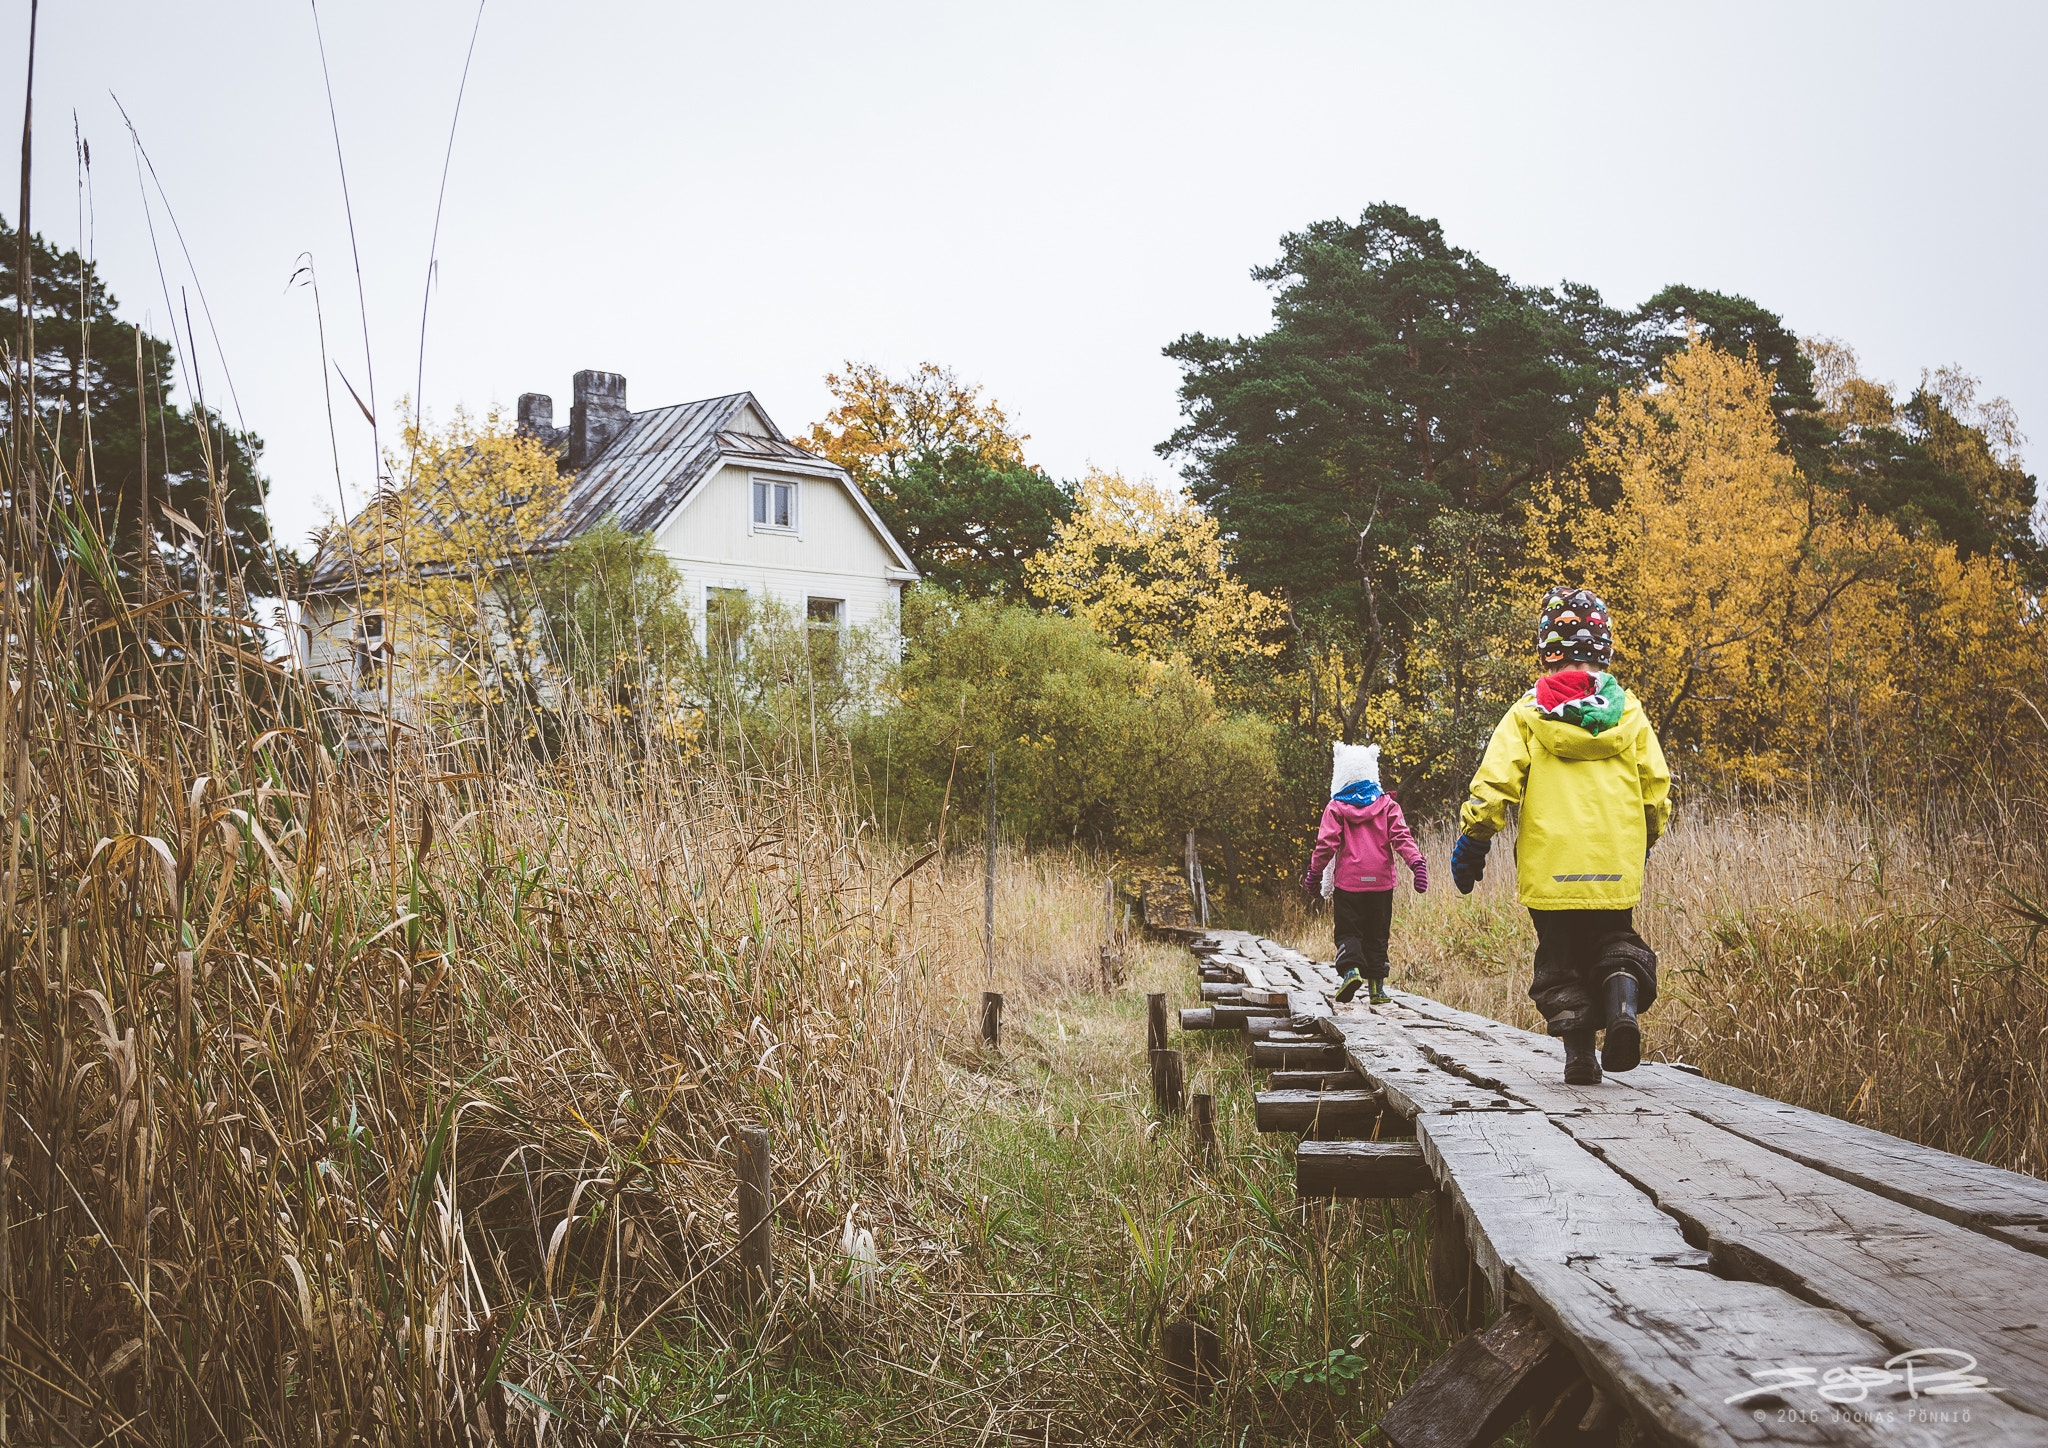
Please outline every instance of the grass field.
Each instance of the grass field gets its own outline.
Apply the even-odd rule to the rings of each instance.
[[[1220,1158],[1192,1163],[1181,1123],[1154,1121],[1143,1084],[1142,994],[1192,995],[1187,955],[1111,933],[1106,861],[1001,852],[994,960],[983,957],[981,860],[882,843],[839,785],[845,762],[795,734],[754,738],[745,769],[589,719],[549,764],[472,739],[375,726],[368,749],[333,748],[298,680],[250,665],[241,632],[179,594],[130,608],[71,563],[59,597],[16,591],[4,709],[11,853],[0,1208],[1,1355],[12,1435],[28,1441],[207,1442],[257,1423],[272,1444],[525,1442],[1264,1443],[1354,1442],[1450,1329],[1422,1291],[1423,1223],[1416,1203],[1295,1208],[1288,1143],[1258,1138],[1236,1039],[1189,1040],[1192,1087],[1218,1099]],[[1649,1018],[1649,1049],[1754,1089],[2028,1171],[2044,1163],[2042,861],[2019,822],[1993,810],[1942,822],[1841,809],[1688,807],[1656,854],[1641,928],[1662,954],[1666,998]],[[1528,929],[1502,856],[1476,894],[1403,895],[1394,922],[1399,983],[1527,1026]],[[737,1272],[733,1137],[743,1126],[771,1132],[778,1176],[776,1290],[757,1303]],[[1189,1415],[1168,1407],[1154,1369],[1161,1324],[1184,1314],[1218,1334],[1225,1372],[1213,1402]],[[1287,899],[1242,911],[1242,923],[1322,952],[1324,926]],[[1007,995],[1005,1049],[988,1057],[974,1041],[981,990]],[[1102,947],[1119,952],[1123,981],[1102,989]]]

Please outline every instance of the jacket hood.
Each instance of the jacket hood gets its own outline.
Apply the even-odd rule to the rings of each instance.
[[[1531,735],[1554,757],[1569,760],[1593,760],[1611,758],[1634,749],[1639,731],[1648,726],[1641,705],[1632,692],[1625,694],[1625,704],[1620,723],[1595,735],[1576,724],[1550,717],[1537,705],[1535,693],[1532,689],[1520,706]]]
[[[1361,806],[1339,799],[1331,800],[1327,808],[1346,824],[1356,824],[1385,813],[1393,806],[1394,800],[1389,796],[1383,794],[1367,805]]]

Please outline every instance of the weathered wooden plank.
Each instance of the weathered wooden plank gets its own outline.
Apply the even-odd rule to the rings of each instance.
[[[1848,1312],[1897,1350],[1935,1346],[1969,1353],[2002,1396],[2048,1419],[2048,1261],[1824,1175],[1688,1115],[1644,1110],[1559,1117],[1562,1126],[1676,1216],[1712,1251],[1716,1268],[1728,1275],[1773,1282],[1804,1298]]]
[[[1227,1005],[1220,1003],[1212,1008],[1213,1017],[1219,1028],[1242,1029],[1251,1019],[1270,1019],[1283,1022],[1287,1017],[1280,1011],[1266,1007]]]
[[[1333,1008],[1325,993],[1318,989],[1295,989],[1288,992],[1288,1007],[1290,1016],[1297,1021],[1318,1021],[1330,1019],[1333,1014]]]
[[[1615,1267],[1704,1268],[1710,1255],[1688,1244],[1678,1224],[1639,1189],[1539,1112],[1475,1111],[1418,1114],[1415,1125],[1419,1147],[1465,1223],[1467,1241],[1498,1302],[1507,1299],[1519,1266],[1531,1262],[1569,1263],[1597,1261]]]
[[[1554,1043],[1409,996],[1402,1005],[1365,1012],[1342,1007],[1319,1028],[1339,1040],[1353,1067],[1415,1121],[1428,1181],[1472,1182],[1454,1201],[1478,1259],[1492,1258],[1492,1277],[1534,1307],[1608,1397],[1627,1406],[1642,1435],[1683,1444],[1882,1444],[1889,1448],[1972,1448],[1993,1444],[2048,1444],[2048,1418],[2022,1411],[2029,1391],[1910,1399],[1898,1371],[1859,1404],[1833,1404],[1780,1370],[1807,1369],[1816,1385],[1829,1370],[1880,1380],[1898,1344],[1883,1301],[1857,1302],[1877,1333],[1832,1308],[1800,1300],[1774,1282],[1811,1294],[1817,1282],[1785,1267],[1791,1251],[1771,1238],[1805,1237],[1801,1250],[1839,1276],[1838,1254],[1876,1251],[1894,1262],[1908,1240],[1893,1230],[1870,1237],[1787,1210],[1801,1199],[1762,1190],[1785,1185],[1773,1169],[1748,1200],[1707,1195],[1687,1222],[1719,1254],[1713,1230],[1745,1244],[1749,1265],[1773,1281],[1727,1281],[1692,1266],[1702,1255],[1645,1192],[1684,1202],[1699,1175],[1718,1177],[1729,1149],[1826,1184],[1805,1194],[1809,1209],[1836,1195],[1883,1208],[2003,1261],[2035,1266],[2037,1259],[1728,1132],[1679,1105],[1676,1092],[1646,1089],[1663,1072],[1637,1071],[1643,1088],[1613,1077],[1600,1088],[1565,1088]],[[1719,1155],[1656,1149],[1665,1181],[1624,1175],[1585,1148],[1604,1138],[1612,1160],[1629,1144],[1679,1126],[1725,1145]],[[2038,1349],[2037,1319],[2017,1309],[2048,1299],[2023,1280],[2008,1283],[2012,1336],[2026,1341],[1994,1355],[2008,1363]],[[1561,1186],[1556,1198],[1530,1181],[1518,1161],[1530,1153]],[[1310,1158],[1389,1143],[1308,1143]],[[1917,1297],[1941,1291],[1936,1274],[1904,1284]],[[1994,1369],[1982,1369],[1996,1388],[2012,1388]],[[1945,1326],[1938,1314],[1915,1326]]]
[[[1337,1033],[1347,1061],[1385,1093],[1389,1107],[1405,1118],[1426,1112],[1452,1111],[1511,1104],[1507,1100],[1430,1061],[1413,1038],[1383,1016],[1344,1009],[1325,1025],[1325,1034]]]
[[[1719,1272],[1784,1286],[1804,1298],[1850,1313],[1895,1350],[1936,1346],[1968,1352],[2007,1400],[2048,1417],[2048,1261],[1845,1182],[1711,1124],[1650,1093],[1610,1084],[1589,1088],[1567,1087],[1552,1056],[1495,1032],[1484,1042],[1467,1030],[1465,1046],[1436,1031],[1423,1047],[1439,1064],[1456,1064],[1458,1049],[1469,1051],[1468,1071],[1483,1071],[1514,1098],[1550,1112],[1550,1120],[1686,1226],[1690,1239],[1707,1247]],[[1418,1121],[1418,1137],[1428,1140],[1432,1122]]]
[[[1362,1075],[1348,1068],[1332,1072],[1308,1071],[1274,1071],[1269,1080],[1274,1090],[1371,1090],[1370,1086]]]
[[[1411,1196],[1435,1188],[1435,1178],[1415,1141],[1345,1142],[1301,1142],[1296,1151],[1296,1189],[1304,1197],[1345,1197],[1369,1199],[1387,1199]]]
[[[1569,1381],[1570,1354],[1529,1311],[1516,1306],[1485,1330],[1467,1335],[1427,1369],[1382,1416],[1377,1427],[1398,1448],[1487,1448],[1530,1407],[1547,1404]]]
[[[2048,1256],[2048,1181],[2009,1171],[1668,1068],[1645,1066],[1627,1076],[1627,1084],[1759,1145],[1830,1176],[2037,1255]]]
[[[1280,1090],[1255,1093],[1255,1121],[1259,1132],[1369,1132],[1381,1111],[1383,1098],[1373,1090]]]
[[[1517,1293],[1573,1354],[1603,1392],[1627,1408],[1645,1439],[1694,1445],[1776,1444],[1881,1445],[1885,1448],[1977,1448],[2048,1443],[2048,1422],[1983,1393],[1909,1397],[1901,1371],[1884,1369],[1894,1350],[1841,1313],[1814,1306],[1767,1284],[1723,1280],[1703,1272],[1658,1268],[1610,1271],[1602,1264],[1533,1264],[1518,1276]],[[1819,1387],[1831,1371],[1851,1383],[1823,1399]],[[1865,1398],[1854,1402],[1853,1373],[1874,1381]]]
[[[1345,1058],[1339,1047],[1323,1044],[1276,1044],[1266,1041],[1254,1041],[1251,1046],[1250,1063],[1255,1069],[1335,1069],[1341,1067]]]

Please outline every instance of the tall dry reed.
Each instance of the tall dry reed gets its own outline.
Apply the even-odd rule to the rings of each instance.
[[[886,1219],[914,1182],[945,999],[967,992],[918,922],[920,877],[874,841],[832,785],[796,767],[742,772],[582,724],[549,763],[347,714],[303,680],[261,662],[229,601],[175,593],[146,559],[125,580],[96,542],[16,489],[6,622],[6,795],[15,833],[0,1036],[5,1168],[0,1174],[0,1367],[9,1435],[44,1441],[505,1442],[543,1422],[570,1436],[614,1430],[634,1357],[681,1311],[710,1334],[774,1342],[740,1328],[811,1301],[836,1311],[843,1231]],[[783,1296],[763,1308],[742,1294],[734,1256],[733,1131],[764,1124],[775,1139]]]

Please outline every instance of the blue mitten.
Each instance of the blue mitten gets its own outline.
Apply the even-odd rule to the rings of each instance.
[[[1467,835],[1461,835],[1456,842],[1451,859],[1451,871],[1454,884],[1461,894],[1470,894],[1474,887],[1484,876],[1485,861],[1491,845],[1491,839],[1475,839]]]

